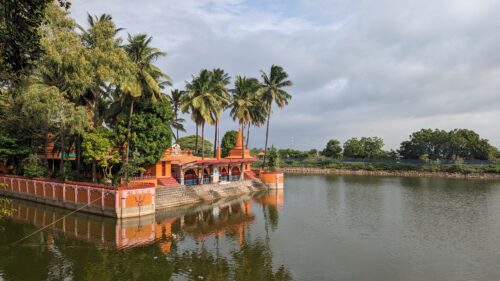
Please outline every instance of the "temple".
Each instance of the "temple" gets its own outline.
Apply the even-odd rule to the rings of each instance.
[[[256,177],[252,171],[251,164],[258,160],[250,155],[250,151],[244,148],[244,145],[241,128],[238,132],[236,144],[227,157],[221,158],[220,146],[216,148],[216,158],[201,157],[193,155],[192,150],[183,150],[179,145],[175,144],[164,152],[163,156],[155,165],[148,167],[142,178],[148,178],[156,182],[157,186],[163,186],[174,187],[180,185],[192,185],[216,183],[226,181],[235,181],[240,179],[241,177],[250,179]]]

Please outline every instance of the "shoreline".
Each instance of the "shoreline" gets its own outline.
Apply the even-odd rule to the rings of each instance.
[[[361,170],[345,169],[323,168],[299,167],[287,167],[278,169],[278,171],[290,174],[326,175],[349,175],[372,176],[381,176],[404,177],[437,177],[442,178],[465,179],[495,180],[500,180],[500,174],[488,173],[461,173],[439,172],[415,171],[410,170],[390,171],[377,171]]]

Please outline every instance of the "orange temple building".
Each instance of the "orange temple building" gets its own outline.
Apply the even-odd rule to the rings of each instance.
[[[173,187],[181,185],[191,185],[215,183],[226,181],[235,181],[240,179],[240,177],[251,178],[255,177],[251,169],[251,164],[258,159],[251,156],[249,150],[244,148],[242,133],[240,128],[238,132],[236,144],[227,157],[221,158],[219,146],[216,151],[216,158],[194,156],[191,150],[182,150],[180,146],[175,144],[164,152],[163,156],[154,166],[148,167],[143,177],[136,179],[139,181],[149,178],[159,186],[164,186]]]

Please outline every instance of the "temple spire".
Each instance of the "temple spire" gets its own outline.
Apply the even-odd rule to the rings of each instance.
[[[243,142],[242,131],[241,126],[238,130],[237,138],[236,143],[234,148],[241,149],[243,148]]]

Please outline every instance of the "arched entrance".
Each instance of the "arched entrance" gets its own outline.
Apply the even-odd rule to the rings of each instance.
[[[231,175],[230,180],[235,181],[235,180],[239,180],[240,176],[240,171],[239,167],[235,166],[231,168]]]
[[[207,168],[205,168],[203,174],[203,181],[204,185],[206,183],[210,183],[211,181],[211,177],[210,170]]]
[[[194,185],[198,184],[198,177],[195,170],[193,169],[189,169],[184,172],[184,184],[187,185]]]
[[[228,169],[225,167],[224,166],[221,170],[220,175],[220,180],[223,181],[229,181],[229,176]]]

